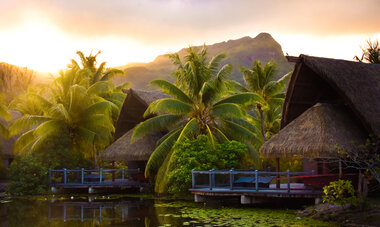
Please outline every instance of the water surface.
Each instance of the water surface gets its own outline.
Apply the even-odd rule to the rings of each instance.
[[[13,227],[32,226],[129,226],[137,227],[141,226],[145,227],[156,226],[171,226],[175,227],[180,226],[331,226],[332,224],[297,216],[294,209],[286,209],[282,208],[270,209],[271,205],[258,207],[243,207],[237,202],[224,202],[204,203],[198,204],[188,201],[171,200],[156,198],[119,196],[115,195],[99,196],[79,196],[31,197],[13,198],[6,200],[0,201],[0,226],[15,226]]]

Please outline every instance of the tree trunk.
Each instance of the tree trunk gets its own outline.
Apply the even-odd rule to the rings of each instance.
[[[265,128],[264,117],[263,112],[261,108],[261,105],[259,104],[257,104],[257,108],[259,112],[261,125],[261,130],[263,138],[264,143],[266,141]]]

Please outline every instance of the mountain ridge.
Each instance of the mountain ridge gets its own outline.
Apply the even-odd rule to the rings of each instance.
[[[206,45],[210,58],[222,52],[227,52],[227,57],[220,64],[232,64],[234,68],[233,72],[230,78],[238,82],[243,83],[243,76],[240,71],[240,67],[250,67],[254,60],[259,60],[265,65],[269,60],[273,60],[276,62],[277,66],[276,78],[279,78],[288,72],[292,70],[294,64],[287,61],[282,51],[281,45],[268,33],[261,33],[253,38],[247,36],[237,39],[219,42],[210,45]],[[171,75],[176,69],[169,58],[165,55],[158,55],[152,62],[146,63],[131,63],[118,67],[126,72],[126,77],[114,77],[113,81],[117,84],[127,81],[132,84],[132,88],[147,89],[154,89],[148,85],[151,80],[159,78],[168,80],[173,82],[175,80]],[[186,54],[188,48],[183,48],[177,52],[182,59]],[[202,46],[193,46],[196,48],[202,48]]]

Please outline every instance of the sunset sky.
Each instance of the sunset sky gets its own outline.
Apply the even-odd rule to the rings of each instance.
[[[306,54],[316,56],[346,59],[351,60],[356,55],[361,55],[360,45],[364,46],[367,39],[380,39],[380,25],[379,21],[380,1],[376,0],[266,0],[129,0],[29,0],[0,0],[0,61],[27,67],[36,70],[54,72],[65,67],[75,55],[76,50],[80,50],[87,54],[91,51],[102,51],[98,61],[107,61],[109,66],[118,66],[133,62],[150,62],[158,55],[176,51],[190,45],[210,44],[248,36],[254,37],[261,32],[268,32],[280,43],[284,52],[293,55]]]

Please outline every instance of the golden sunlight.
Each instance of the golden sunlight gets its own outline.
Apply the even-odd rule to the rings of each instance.
[[[0,30],[0,61],[20,66],[27,67],[42,72],[49,72],[53,73],[65,68],[72,58],[76,57],[76,51],[80,50],[86,54],[100,50],[103,52],[98,58],[99,63],[107,59],[107,66],[112,67],[123,65],[130,62],[148,62],[153,60],[156,56],[165,52],[163,48],[144,46],[135,41],[120,37],[109,35],[105,37],[90,37],[69,35],[50,23],[41,19],[34,18],[28,20],[16,27],[6,30]]]

